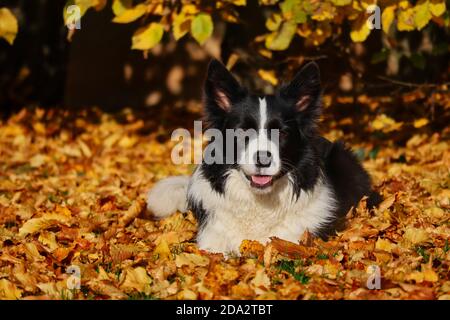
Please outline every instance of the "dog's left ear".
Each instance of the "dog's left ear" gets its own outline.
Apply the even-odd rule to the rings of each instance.
[[[297,73],[292,81],[286,86],[282,88],[280,92],[282,97],[294,106],[299,113],[310,114],[314,117],[320,116],[320,98],[321,94],[320,73],[318,65],[314,62],[310,62],[301,68],[301,70]]]

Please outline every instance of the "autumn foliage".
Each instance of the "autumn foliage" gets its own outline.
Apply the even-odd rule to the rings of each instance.
[[[219,39],[233,48],[222,55],[229,70],[249,63],[261,82],[271,88],[281,82],[280,69],[290,70],[307,60],[320,60],[320,57],[307,57],[303,50],[313,48],[318,51],[330,44],[341,43],[333,61],[339,61],[345,54],[353,73],[346,72],[332,91],[325,84],[323,100],[324,115],[320,122],[321,131],[328,140],[345,140],[372,175],[374,188],[385,199],[377,208],[367,209],[365,198],[347,213],[347,228],[326,242],[303,233],[296,244],[272,237],[268,244],[247,240],[240,245],[240,256],[227,257],[199,250],[195,243],[197,223],[192,213],[179,213],[159,221],[153,220],[146,209],[145,194],[158,181],[167,176],[192,174],[193,165],[173,165],[170,154],[176,141],[170,141],[171,132],[180,125],[191,130],[193,121],[202,118],[200,83],[198,100],[188,100],[180,94],[177,103],[167,108],[156,102],[144,112],[128,108],[114,114],[92,107],[70,111],[66,108],[21,106],[20,110],[0,118],[0,299],[398,299],[450,299],[450,167],[449,124],[450,96],[448,74],[448,30],[450,18],[445,0],[362,0],[264,0],[178,1],[142,0],[69,0],[65,6],[78,5],[82,17],[110,9],[113,15],[111,23],[134,26],[129,48],[148,58],[154,50],[168,43],[194,42],[196,50],[203,50],[223,25],[255,29],[251,40],[238,49],[226,41],[237,34],[228,33]],[[426,72],[431,65],[439,70],[440,83],[426,83],[420,79],[384,79],[374,95],[361,85],[363,69],[371,71],[381,62],[399,67],[401,58],[407,59],[415,69]],[[0,39],[14,46],[21,29],[16,11],[1,7],[0,14]],[[370,30],[366,22],[371,15],[366,8],[376,4],[380,8],[381,30]],[[381,288],[373,291],[367,284],[374,266],[379,267]],[[357,51],[368,51],[374,41],[378,52],[370,52],[369,61],[356,60]],[[409,35],[419,36],[422,51],[411,49]],[[250,7],[264,18],[255,22],[243,12]],[[79,288],[73,287],[74,275],[69,272],[74,266],[79,268]],[[62,27],[69,42],[77,31]],[[445,65],[433,65],[435,57],[444,57]],[[60,20],[70,23],[71,18],[64,9]],[[173,63],[179,75],[185,69]],[[21,81],[13,78],[13,87]],[[20,76],[28,73],[21,67]],[[335,71],[325,69],[323,75]],[[353,77],[349,84],[344,80]]]
[[[372,125],[364,128],[367,137],[361,142],[354,135],[356,122],[348,118],[329,119],[322,124],[326,138],[352,141],[352,146],[372,175],[375,187],[385,199],[376,209],[368,210],[364,200],[348,214],[348,228],[327,242],[304,235],[297,244],[274,238],[267,246],[254,241],[244,241],[241,246],[241,257],[230,257],[199,251],[195,244],[196,222],[192,214],[177,214],[160,221],[150,220],[145,209],[145,193],[155,182],[168,175],[188,174],[194,169],[190,165],[176,166],[170,160],[171,149],[176,142],[167,140],[170,135],[170,126],[154,123],[158,130],[147,128],[150,122],[128,110],[115,117],[94,110],[74,113],[54,110],[25,109],[0,125],[0,298],[7,299],[353,299],[450,299],[450,239],[449,219],[450,199],[449,182],[450,150],[448,142],[448,128],[439,133],[431,131],[426,120],[399,123],[385,115],[371,116]],[[388,107],[389,97],[374,99],[360,96],[359,105],[364,109]],[[381,290],[369,290],[366,285],[372,264],[380,268]],[[68,267],[79,266],[81,273],[81,289],[68,289]],[[345,107],[345,97],[325,96],[326,111],[333,103]],[[447,92],[433,102],[447,110],[450,106],[450,97]],[[406,134],[407,142],[400,147],[392,137]],[[410,93],[402,96],[410,104],[421,97]]]

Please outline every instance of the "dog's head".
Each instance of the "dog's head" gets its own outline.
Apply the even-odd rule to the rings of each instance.
[[[249,93],[218,60],[213,60],[209,66],[205,86],[205,101],[206,117],[209,127],[221,131],[224,141],[222,154],[228,165],[240,171],[243,177],[254,192],[263,193],[270,192],[275,181],[293,170],[297,170],[302,164],[312,160],[311,143],[316,134],[316,122],[321,113],[320,99],[321,91],[319,69],[315,63],[309,63],[301,69],[290,83],[279,88],[274,95],[258,96]]]

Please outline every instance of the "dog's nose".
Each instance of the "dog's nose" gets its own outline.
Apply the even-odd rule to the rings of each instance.
[[[271,165],[272,159],[272,155],[270,151],[257,151],[255,154],[256,159],[255,163],[257,167],[268,167]]]

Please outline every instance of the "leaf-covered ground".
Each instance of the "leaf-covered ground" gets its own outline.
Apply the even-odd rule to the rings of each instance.
[[[325,135],[331,139],[341,138],[350,143],[372,175],[375,187],[384,197],[384,202],[374,210],[367,210],[363,200],[350,214],[347,230],[326,242],[303,235],[299,245],[276,239],[266,246],[248,240],[241,245],[242,256],[226,260],[221,255],[202,252],[195,245],[196,222],[192,214],[178,214],[161,221],[149,220],[145,207],[145,194],[154,183],[165,176],[192,172],[193,165],[174,166],[170,159],[171,146],[169,120],[151,119],[152,128],[147,128],[148,123],[129,111],[122,112],[118,118],[98,111],[76,113],[52,110],[25,109],[0,123],[0,299],[318,299],[450,299],[450,233],[449,217],[450,201],[450,152],[447,129],[437,131],[429,130],[426,119],[414,119],[409,123],[400,123],[382,114],[365,117],[364,136],[344,128],[359,121],[351,117],[326,121]],[[371,265],[379,266],[382,278],[380,290],[369,290],[366,285]],[[81,273],[81,289],[68,289],[68,283],[74,283],[67,270],[70,266],[79,266]],[[361,97],[359,103],[369,109],[383,101]],[[440,109],[449,110],[449,96],[440,96]],[[184,121],[185,127],[192,128],[192,122],[178,118],[171,122],[173,126]],[[395,142],[391,137],[402,137],[403,142]]]

